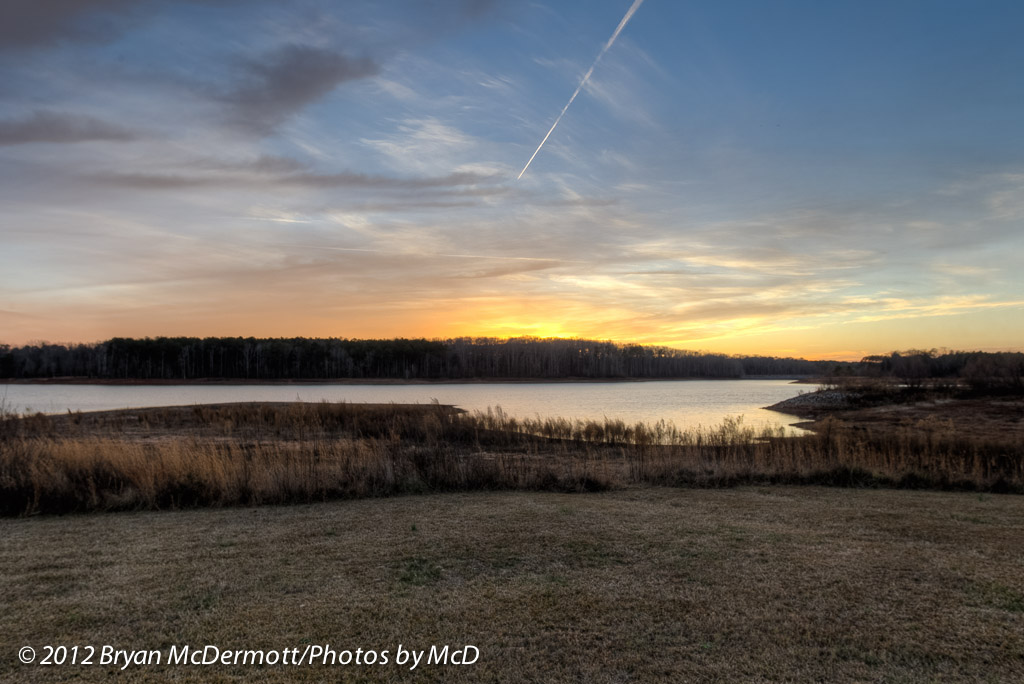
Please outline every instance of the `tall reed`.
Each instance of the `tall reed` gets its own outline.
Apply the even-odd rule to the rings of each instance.
[[[781,430],[755,430],[736,418],[710,429],[684,429],[667,422],[629,424],[616,418],[594,421],[547,418],[518,419],[496,409],[467,415],[443,406],[415,406],[294,403],[181,407],[59,416],[0,416],[0,513],[11,515],[99,510],[150,509],[288,503],[424,492],[505,489],[588,491],[642,484],[682,486],[727,486],[744,483],[811,483],[851,486],[905,486],[1024,492],[1024,446],[1009,440],[963,438],[947,423],[931,420],[892,431],[855,430],[836,420],[826,420],[815,435],[788,438]]]

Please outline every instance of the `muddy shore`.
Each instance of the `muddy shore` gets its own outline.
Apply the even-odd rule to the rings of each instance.
[[[796,426],[819,431],[830,418],[855,429],[890,430],[913,428],[943,429],[968,437],[1024,437],[1024,396],[1003,396],[960,398],[939,396],[925,398],[919,401],[886,403],[865,406],[861,395],[856,392],[839,389],[824,389],[814,392],[804,393],[765,408],[786,414],[798,416],[808,420]]]

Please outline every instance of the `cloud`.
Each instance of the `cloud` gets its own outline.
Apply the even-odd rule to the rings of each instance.
[[[1024,217],[1024,174],[1003,174],[998,177],[1002,187],[989,195],[986,202],[990,219],[1000,221],[1015,221]]]
[[[159,6],[172,4],[172,0],[4,0],[0,4],[0,52],[44,47],[63,42],[100,42],[115,39],[140,18],[148,18]],[[241,3],[243,0],[183,0],[190,4],[220,4]]]
[[[16,311],[4,309],[0,309],[0,320],[4,320],[4,319],[20,321],[25,320],[31,320],[39,318],[35,316]]]
[[[85,177],[97,183],[122,187],[157,190],[196,187],[270,187],[279,188],[285,186],[311,188],[352,188],[388,190],[445,189],[461,188],[492,182],[496,179],[495,175],[467,172],[458,172],[440,176],[396,177],[349,172],[323,173],[306,170],[289,172],[288,159],[262,156],[250,165],[228,164],[223,171],[175,173],[120,172],[91,174]]]
[[[385,137],[371,139],[366,137],[360,140],[362,144],[386,156],[395,168],[423,173],[438,168],[453,168],[458,165],[460,159],[474,156],[479,153],[479,141],[454,127],[443,124],[435,118],[430,117],[422,119],[406,119],[397,126],[397,132]]]
[[[218,159],[204,159],[197,162],[196,166],[203,169],[237,171],[257,173],[288,173],[308,170],[308,165],[293,158],[278,155],[262,154],[255,158],[238,161],[229,161]]]
[[[55,43],[64,40],[103,40],[117,35],[127,14],[139,10],[140,4],[131,0],[7,0],[0,4],[0,50],[22,49]]]
[[[260,60],[247,61],[243,67],[243,83],[235,89],[216,94],[213,98],[227,106],[229,122],[244,130],[261,135],[266,135],[300,109],[324,96],[341,83],[370,76],[379,72],[379,65],[368,57],[354,58],[330,50],[300,45],[289,45]]]
[[[136,138],[137,134],[129,129],[88,116],[38,110],[24,119],[0,120],[0,145],[13,145],[33,143],[72,143],[90,141],[128,141]]]
[[[493,180],[495,176],[468,172],[458,172],[440,176],[413,178],[399,178],[348,172],[330,174],[310,173],[294,174],[280,178],[278,183],[309,187],[381,187],[403,189],[439,188],[472,185]]]

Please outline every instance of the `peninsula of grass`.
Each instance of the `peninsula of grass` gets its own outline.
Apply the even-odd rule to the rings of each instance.
[[[791,437],[780,431],[755,431],[732,419],[711,430],[682,430],[668,423],[628,424],[618,420],[515,419],[499,410],[470,414],[445,406],[364,405],[340,403],[252,403],[139,409],[53,416],[5,416],[0,422],[0,512],[7,515],[298,503],[407,494],[471,491],[607,491],[642,485],[717,487],[751,484],[821,484],[842,486],[951,489],[1000,493],[1024,491],[1024,443],[1014,435],[964,435],[947,422],[925,419],[877,431],[830,418],[818,422],[815,435]]]

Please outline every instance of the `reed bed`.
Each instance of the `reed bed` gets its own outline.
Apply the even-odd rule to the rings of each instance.
[[[928,420],[896,430],[871,432],[827,418],[814,436],[790,437],[773,430],[756,431],[734,418],[713,429],[682,429],[668,422],[628,424],[620,420],[516,419],[498,409],[468,414],[443,406],[418,406],[293,403],[178,407],[56,416],[0,416],[0,512],[4,515],[293,503],[414,493],[480,490],[594,491],[640,485],[721,487],[752,483],[821,484],[841,486],[883,486],[1024,492],[1024,446],[1011,440],[963,438],[947,423]]]

